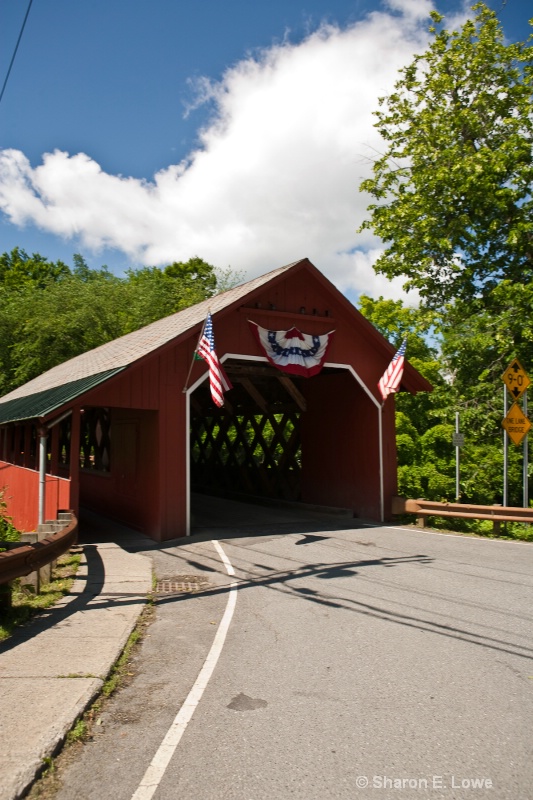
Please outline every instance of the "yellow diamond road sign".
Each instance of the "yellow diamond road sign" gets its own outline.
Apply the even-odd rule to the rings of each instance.
[[[506,385],[511,395],[517,400],[527,388],[531,382],[527,374],[518,359],[514,359],[502,375],[502,379]]]
[[[507,432],[509,437],[515,445],[519,445],[527,434],[531,427],[531,424],[528,418],[524,416],[523,412],[515,402],[509,410],[502,423],[502,425]]]

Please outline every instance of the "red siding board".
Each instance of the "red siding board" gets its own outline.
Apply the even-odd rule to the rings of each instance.
[[[320,376],[309,381],[306,391],[308,408],[302,419],[302,501],[351,509],[355,515],[363,518],[380,519],[379,446],[378,409],[348,371],[334,375]]]
[[[39,472],[0,461],[0,486],[5,489],[4,499],[7,503],[7,513],[11,517],[16,528],[24,532],[36,531],[38,519]],[[57,519],[57,511],[72,508],[70,496],[71,482],[67,479],[60,478],[56,476],[47,475],[45,493],[45,519]]]
[[[131,389],[130,385],[131,379],[131,370],[126,370],[121,381],[119,383],[119,405],[122,407],[131,407]]]
[[[154,358],[150,362],[149,387],[149,399],[150,407],[158,407],[159,403],[159,393],[160,371],[159,359]]]
[[[395,417],[395,399],[393,395],[387,401],[384,406],[382,415],[383,435],[384,467],[384,496],[385,502],[384,515],[386,520],[392,519],[392,497],[397,495],[398,491],[397,476],[397,457],[396,440]]]
[[[185,408],[186,396],[182,390],[185,379],[182,371],[182,385],[178,388],[178,377],[174,371],[172,354],[170,358],[166,355],[161,367],[160,390],[159,461],[160,476],[161,522],[159,535],[160,541],[186,535],[186,451]]]
[[[158,414],[154,412],[124,409],[113,409],[111,460],[110,471],[106,474],[80,471],[80,487],[81,505],[143,531],[156,539],[159,529],[159,524],[157,442]]]

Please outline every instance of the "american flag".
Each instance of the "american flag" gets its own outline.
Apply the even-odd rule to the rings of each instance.
[[[395,354],[392,360],[379,382],[378,386],[384,402],[390,394],[398,392],[400,385],[404,369],[406,346],[406,338]]]
[[[211,395],[214,403],[219,407],[224,406],[224,391],[229,391],[232,387],[218,359],[215,348],[212,318],[210,311],[205,321],[203,330],[196,349],[197,354],[208,364]]]

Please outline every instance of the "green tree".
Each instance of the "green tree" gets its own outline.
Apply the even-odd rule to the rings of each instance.
[[[468,299],[489,293],[502,280],[527,283],[533,279],[533,200],[530,192],[533,179],[533,117],[532,110],[533,50],[530,37],[526,42],[506,44],[496,15],[481,2],[473,7],[476,16],[452,33],[442,27],[443,17],[433,11],[432,42],[427,51],[402,70],[393,94],[380,100],[376,126],[387,146],[383,155],[374,163],[373,176],[360,186],[377,201],[369,206],[370,217],[361,227],[372,230],[385,242],[385,249],[375,268],[389,277],[406,276],[406,288],[417,288],[424,302],[436,307],[450,298]]]
[[[3,345],[0,351],[0,396],[14,388],[25,379],[26,374],[34,377],[35,364],[46,363],[49,356],[48,351],[33,357],[25,369],[21,363],[21,353],[30,334],[32,320],[43,322],[45,329],[53,324],[53,316],[47,319],[42,311],[48,307],[45,299],[49,290],[51,294],[65,292],[61,287],[64,283],[68,285],[73,276],[69,267],[61,261],[53,262],[36,252],[29,256],[23,248],[15,247],[10,253],[6,252],[0,255],[0,337]],[[89,270],[81,256],[74,256],[76,268],[82,264]],[[38,340],[42,341],[39,330]]]
[[[456,300],[438,312],[423,307],[411,308],[398,301],[360,297],[360,310],[388,339],[397,344],[407,336],[407,358],[433,385],[434,391],[413,396],[403,391],[396,395],[396,437],[398,464],[398,490],[404,496],[453,501],[455,497],[455,450],[452,442],[456,411],[460,414],[461,429],[465,436],[465,444],[461,451],[461,471],[460,492],[462,501],[483,504],[501,503],[503,487],[503,386],[501,375],[512,358],[517,357],[524,365],[533,364],[533,284],[525,285],[502,281],[489,296],[490,311],[486,308],[483,300],[467,301]],[[522,505],[522,447],[509,446],[509,504]],[[533,460],[532,441],[530,447],[530,465]]]
[[[503,389],[502,374],[513,359],[517,357],[529,373],[533,375],[533,283],[526,284],[503,280],[486,296],[467,301],[457,299],[443,309],[438,326],[441,342],[441,359],[449,388],[448,394],[453,410],[460,413],[462,429],[466,432],[465,445],[461,453],[463,464],[461,490],[464,499],[479,503],[502,502],[503,418]],[[509,445],[509,505],[522,505],[522,446]],[[530,464],[533,443],[530,436]]]
[[[164,272],[165,275],[178,281],[181,287],[184,297],[187,293],[191,293],[195,296],[199,295],[203,300],[215,294],[217,287],[217,280],[214,267],[197,256],[195,256],[186,262],[175,262],[165,267]]]
[[[215,294],[217,289],[217,275],[214,267],[196,256],[185,262],[175,262],[163,268],[155,267],[146,267],[136,270],[127,270],[130,321],[128,330],[133,330],[207,299]]]
[[[70,268],[61,261],[51,262],[39,254],[35,253],[30,257],[22,248],[15,247],[10,253],[6,252],[0,255],[0,286],[8,289],[43,288],[49,284],[62,279],[70,275]]]
[[[72,275],[37,292],[27,292],[12,302],[20,316],[11,348],[11,379],[15,385],[20,385],[54,366],[123,334],[129,323],[128,301],[125,281],[104,271],[100,273],[96,272],[88,280]]]
[[[437,500],[454,499],[454,467],[452,444],[453,429],[447,420],[453,421],[452,389],[443,376],[445,371],[436,346],[436,327],[440,319],[437,313],[424,308],[406,307],[402,301],[384,300],[361,296],[359,306],[364,316],[372,322],[385,337],[399,345],[403,339],[407,338],[407,358],[412,365],[431,382],[434,388],[432,393],[421,392],[416,397],[402,391],[395,396],[396,412],[396,438],[398,465],[398,489],[400,494],[410,497],[423,497]]]
[[[398,412],[402,412],[412,423],[420,435],[441,419],[443,401],[441,396],[446,387],[443,377],[443,365],[438,355],[437,342],[434,338],[435,326],[439,318],[435,312],[422,308],[405,306],[403,302],[380,298],[375,300],[363,294],[359,299],[359,308],[362,314],[389,340],[398,347],[405,338],[407,342],[407,360],[434,386],[434,391],[430,393],[422,392],[415,396],[403,392],[396,396],[396,407]]]
[[[150,267],[128,271],[124,277],[115,276],[106,267],[91,269],[81,255],[74,254],[72,270],[61,262],[53,263],[38,254],[29,257],[18,247],[0,257],[0,334],[3,346],[0,352],[0,395],[5,393],[56,365],[84,352],[212,296],[217,290],[217,274],[213,266],[196,256],[186,262],[176,262],[164,268]],[[225,283],[232,279],[226,271],[222,276]]]

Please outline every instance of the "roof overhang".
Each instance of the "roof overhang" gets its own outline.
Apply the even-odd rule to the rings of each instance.
[[[35,419],[43,420],[66,405],[87,392],[125,369],[124,366],[96,374],[33,394],[13,399],[0,404],[0,424],[20,422]]]

